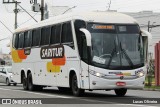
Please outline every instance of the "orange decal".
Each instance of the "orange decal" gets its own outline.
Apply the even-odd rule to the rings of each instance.
[[[28,56],[24,54],[24,50],[18,50],[18,55],[20,59],[26,59],[27,57]]]
[[[60,66],[65,65],[66,61],[66,57],[65,56],[62,58],[53,58],[52,60],[52,64],[55,65],[59,65]]]

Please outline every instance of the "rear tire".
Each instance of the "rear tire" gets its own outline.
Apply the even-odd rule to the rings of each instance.
[[[128,90],[123,88],[121,89],[115,89],[115,92],[117,96],[121,97],[125,96],[125,95],[127,91]]]
[[[28,86],[27,79],[24,74],[23,79],[23,88],[24,90],[28,90]]]
[[[9,86],[10,86],[10,83],[8,77],[6,80],[6,85]]]
[[[32,78],[32,74],[30,73],[29,72],[27,80],[28,86],[28,90],[33,91],[35,90],[35,86],[33,84]]]
[[[28,80],[27,78],[28,82],[28,89],[31,91],[42,91],[43,90],[43,86],[37,85],[35,85],[33,84],[32,75],[30,72],[28,75]]]
[[[76,74],[75,73],[72,77],[71,82],[71,86],[72,92],[74,96],[80,96],[84,94],[84,90],[79,88],[78,87],[78,82]]]

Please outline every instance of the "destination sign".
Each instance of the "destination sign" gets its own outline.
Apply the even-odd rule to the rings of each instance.
[[[95,29],[103,29],[114,30],[115,29],[114,25],[100,25],[94,24],[92,28]]]

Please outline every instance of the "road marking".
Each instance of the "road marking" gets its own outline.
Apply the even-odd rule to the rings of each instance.
[[[74,98],[72,97],[64,96],[54,95],[44,94],[36,92],[31,92],[19,90],[8,89],[0,88],[0,90],[10,91],[21,92],[27,93],[31,94],[40,95],[51,97],[65,98]]]

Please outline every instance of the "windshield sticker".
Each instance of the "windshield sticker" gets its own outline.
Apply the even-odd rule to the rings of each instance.
[[[93,60],[94,62],[102,64],[105,64],[106,60],[102,58],[95,56],[94,55]]]

